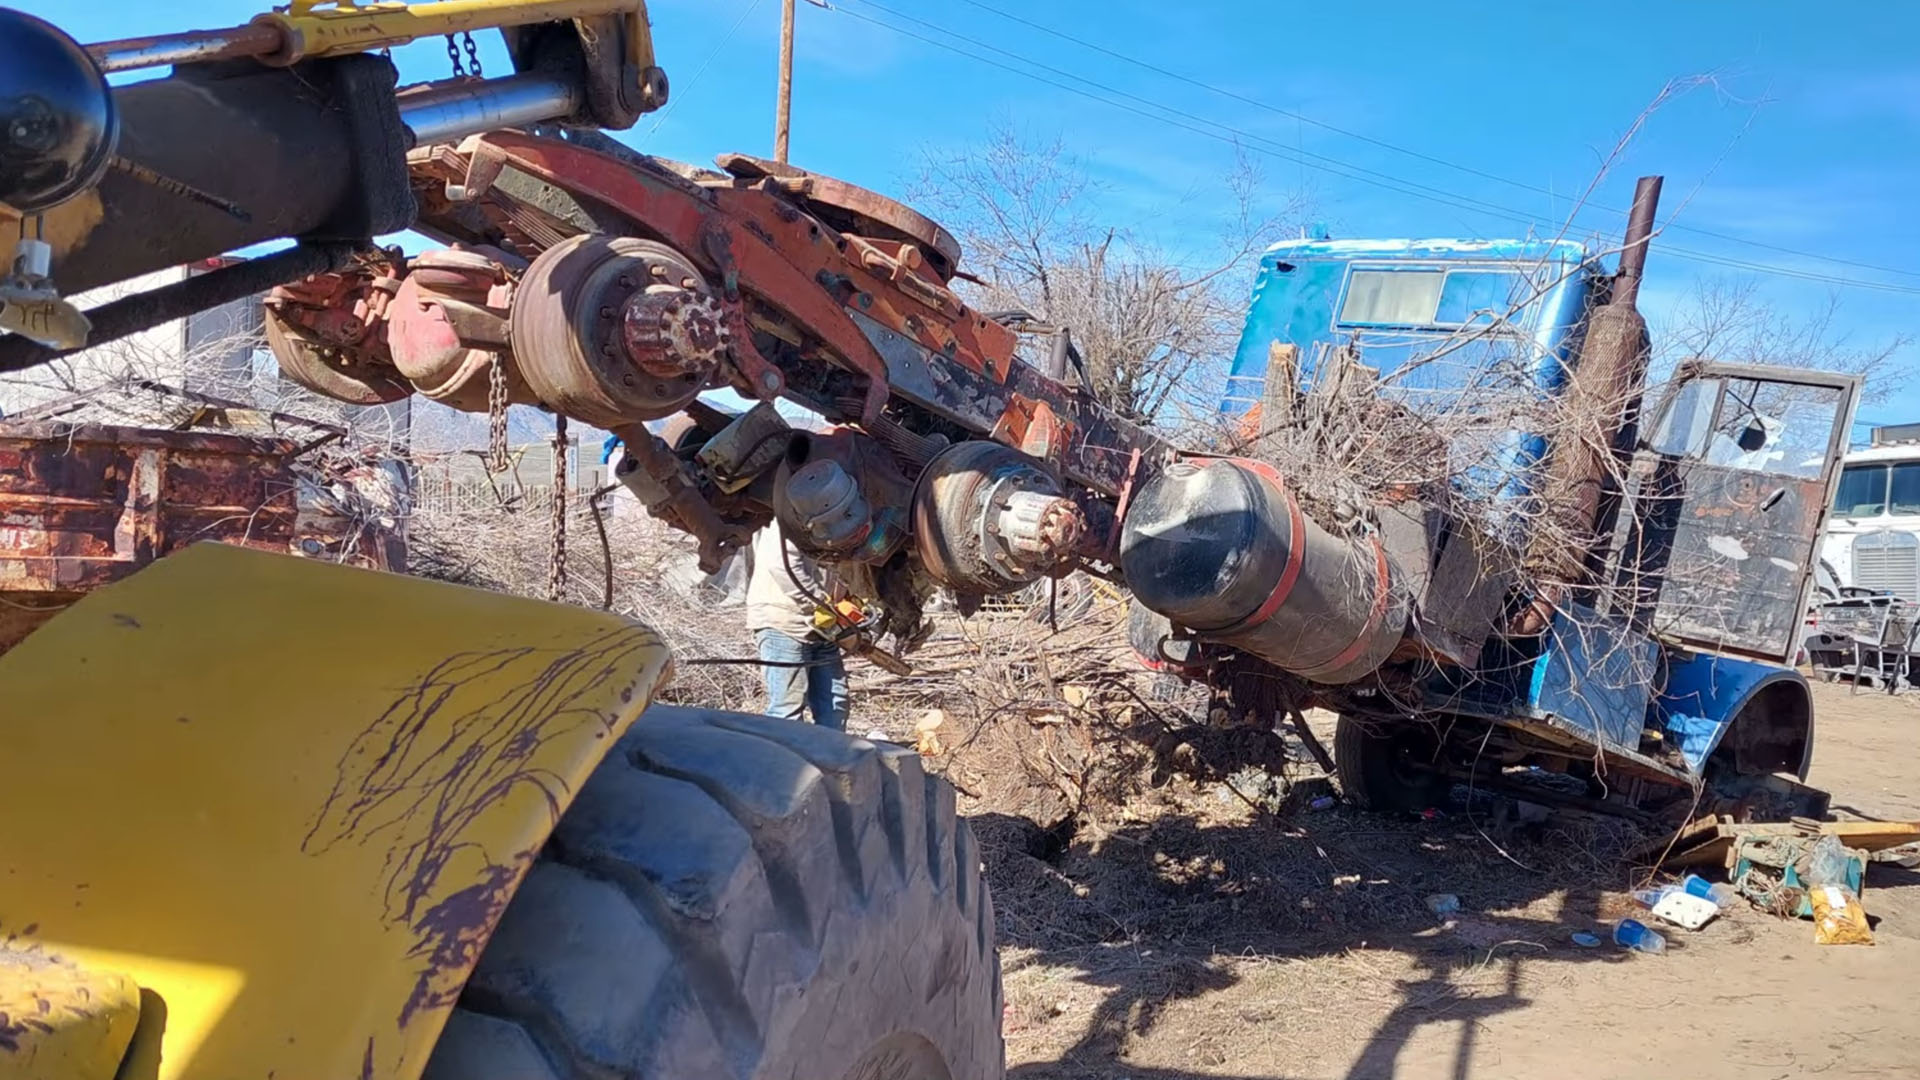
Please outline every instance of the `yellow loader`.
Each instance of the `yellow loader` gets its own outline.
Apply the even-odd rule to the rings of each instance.
[[[910,750],[765,717],[648,705],[673,661],[651,629],[620,617],[299,557],[298,530],[277,534],[267,464],[199,504],[190,494],[240,442],[138,443],[70,429],[41,435],[42,454],[0,448],[0,602],[34,616],[0,670],[0,1078],[46,1080],[732,1078],[969,1080],[1003,1075],[999,985],[990,898],[952,792]],[[414,225],[407,155],[506,127],[624,128],[667,100],[641,0],[455,0],[416,4],[295,1],[242,27],[83,47],[47,22],[0,8],[0,226],[23,237],[0,293],[0,367],[9,370],[366,257],[368,238]],[[506,34],[516,71],[397,90],[386,46],[492,28]],[[282,236],[296,246],[81,312],[66,296]],[[103,74],[159,65],[171,76],[108,88]],[[313,378],[347,362],[318,349]]]

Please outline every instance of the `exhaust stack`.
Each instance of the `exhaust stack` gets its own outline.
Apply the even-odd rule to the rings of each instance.
[[[1646,323],[1636,304],[1664,178],[1652,176],[1639,179],[1610,299],[1589,315],[1584,346],[1562,401],[1561,420],[1551,438],[1550,455],[1538,495],[1545,513],[1530,542],[1528,562],[1543,581],[1580,588],[1594,583],[1619,505],[1613,479],[1617,462],[1632,452],[1651,348]]]

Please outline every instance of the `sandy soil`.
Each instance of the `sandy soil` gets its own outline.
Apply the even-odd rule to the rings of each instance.
[[[1395,821],[1339,810],[1277,818],[1255,813],[1225,792],[1198,787],[1069,833],[1038,830],[1028,814],[1002,812],[963,759],[957,765],[995,885],[1006,975],[1010,1074],[1023,1080],[1078,1078],[1535,1078],[1682,1076],[1692,1079],[1920,1075],[1920,875],[1880,863],[1871,870],[1864,902],[1878,920],[1875,947],[1815,946],[1812,926],[1743,909],[1692,934],[1675,929],[1663,958],[1576,947],[1569,936],[1634,911],[1616,838],[1590,826],[1504,831],[1465,815],[1433,821]],[[1814,782],[1831,790],[1843,815],[1920,819],[1920,703],[1820,686]],[[1427,910],[1426,895],[1457,893],[1463,910],[1441,919]]]

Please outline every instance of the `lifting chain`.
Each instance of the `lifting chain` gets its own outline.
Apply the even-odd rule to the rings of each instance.
[[[467,61],[468,72],[474,79],[484,78],[482,65],[475,42],[470,32],[463,32],[462,41]]]
[[[553,441],[551,558],[549,571],[548,600],[561,601],[567,582],[566,554],[565,550],[568,476],[568,421],[564,415],[556,414]]]
[[[476,79],[484,77],[482,63],[474,40],[470,32],[462,32],[458,44],[453,34],[446,35],[446,44],[447,54],[455,77],[471,77]],[[465,54],[465,61],[463,65],[461,52],[463,46]]]
[[[510,465],[508,446],[508,384],[502,357],[496,352],[489,363],[488,380],[489,444],[483,464],[489,473],[504,473]]]

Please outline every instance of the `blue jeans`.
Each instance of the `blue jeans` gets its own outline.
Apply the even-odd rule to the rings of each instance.
[[[837,645],[813,638],[797,639],[777,630],[761,629],[755,631],[760,659],[771,664],[806,664],[802,667],[763,666],[769,702],[766,715],[795,720],[804,720],[804,713],[810,713],[813,723],[844,731],[849,711],[848,683],[842,651]]]

